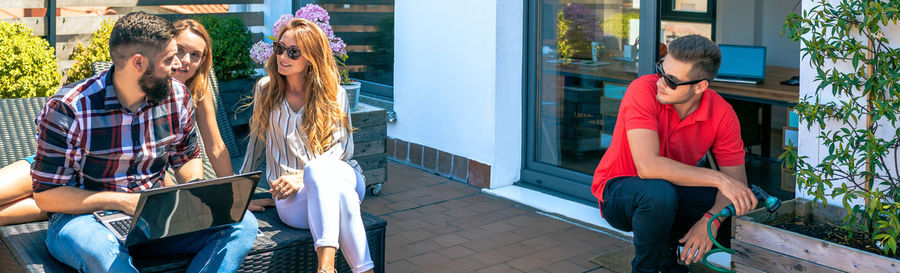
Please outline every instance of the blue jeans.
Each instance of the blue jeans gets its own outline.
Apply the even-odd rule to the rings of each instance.
[[[684,236],[689,230],[714,204],[718,189],[709,187],[690,187],[678,186],[664,180],[654,179],[641,179],[637,177],[618,177],[608,181],[603,194],[604,201],[600,206],[604,219],[612,226],[621,230],[634,232],[635,257],[632,262],[632,272],[687,272],[687,267],[677,264],[675,253],[678,244],[677,240]],[[721,225],[716,240],[728,248],[730,239],[730,218]]]
[[[175,255],[181,254],[188,255],[196,254],[186,272],[236,272],[255,241],[258,229],[257,220],[252,213],[246,212],[242,222],[220,229],[189,233],[157,240],[129,248],[119,243],[111,231],[95,220],[92,214],[76,215],[57,213],[50,218],[46,242],[49,252],[58,260],[82,272],[138,272],[132,261],[132,256]]]

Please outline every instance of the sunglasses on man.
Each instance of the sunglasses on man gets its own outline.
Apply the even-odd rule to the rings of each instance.
[[[300,58],[301,56],[301,51],[298,47],[294,46],[288,47],[282,43],[278,41],[277,41],[273,43],[273,50],[276,56],[280,56],[281,55],[286,51],[287,51],[287,56],[292,60],[296,60]]]
[[[657,71],[657,75],[663,78],[665,82],[667,87],[671,89],[676,89],[678,86],[695,84],[704,81],[709,81],[706,79],[702,79],[690,81],[683,82],[679,82],[673,79],[666,74],[662,68],[662,64],[663,60],[659,60],[656,65]]]

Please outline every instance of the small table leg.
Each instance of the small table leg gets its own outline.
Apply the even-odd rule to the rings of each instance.
[[[771,154],[771,150],[772,116],[772,105],[770,104],[762,103],[762,118],[761,122],[763,127],[761,131],[761,155],[765,158],[770,158]]]

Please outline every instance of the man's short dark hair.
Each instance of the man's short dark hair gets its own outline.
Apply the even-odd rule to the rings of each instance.
[[[719,47],[709,39],[699,35],[693,34],[677,38],[668,45],[668,55],[680,61],[693,64],[690,74],[691,80],[700,79],[713,79],[717,73],[721,62],[721,55]]]
[[[123,67],[127,59],[137,54],[141,54],[151,59],[162,50],[164,50],[166,45],[174,38],[176,31],[172,23],[158,16],[139,11],[130,13],[119,19],[118,20],[111,31],[109,43],[110,56],[116,67]]]

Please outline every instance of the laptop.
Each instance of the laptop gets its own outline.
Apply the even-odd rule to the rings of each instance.
[[[260,170],[250,173],[147,190],[141,193],[134,215],[130,216],[118,210],[93,212],[94,217],[111,231],[124,246],[132,246],[149,241],[202,230],[220,228],[242,221],[243,217],[256,188],[261,175]]]
[[[720,44],[719,46],[721,53],[721,64],[716,77],[713,79],[716,81],[737,83],[750,84],[757,84],[763,81],[765,77],[766,57],[766,47]]]

